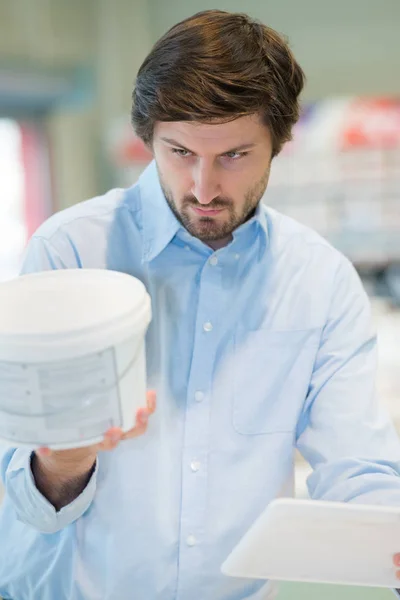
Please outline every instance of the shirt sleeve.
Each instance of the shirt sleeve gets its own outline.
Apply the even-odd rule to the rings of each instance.
[[[95,495],[98,466],[97,460],[95,469],[87,485],[83,491],[73,502],[57,511],[49,501],[40,493],[36,487],[31,468],[31,460],[32,452],[28,449],[9,448],[4,454],[1,465],[1,473],[7,495],[12,504],[18,520],[43,533],[54,533],[63,529],[82,516],[89,508]]]
[[[67,265],[51,242],[47,239],[38,235],[34,235],[31,239],[25,251],[22,265],[20,273],[21,275],[49,270],[53,270],[78,267],[74,261],[71,265]]]
[[[36,487],[31,468],[31,459],[32,451],[24,448],[4,448],[2,452],[1,469],[1,474],[5,487],[7,497],[11,502],[18,519],[24,523],[44,533],[53,533],[62,529],[83,515],[89,507],[95,494],[98,463],[87,486],[80,495],[70,504],[57,512],[48,500],[40,493]],[[65,235],[58,235],[58,246],[61,246],[62,254],[66,256],[67,260],[61,259],[61,254],[48,239],[36,234],[29,243],[24,257],[21,274],[25,274],[48,270],[75,268],[81,266]]]
[[[357,274],[350,262],[343,258],[334,278],[331,305],[322,334],[306,401],[298,426],[297,437],[297,448],[314,469],[307,481],[310,496],[315,499],[400,506],[400,441],[387,412],[379,403],[375,391],[375,383],[377,367],[377,341],[372,325],[370,303]]]

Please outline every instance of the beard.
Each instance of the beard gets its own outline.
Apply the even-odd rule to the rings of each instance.
[[[265,192],[268,182],[270,170],[269,166],[260,180],[248,190],[240,209],[237,209],[234,201],[228,198],[221,197],[217,197],[205,206],[200,204],[193,195],[185,195],[180,203],[179,208],[169,187],[167,186],[159,172],[160,183],[167,202],[174,215],[184,228],[193,236],[204,242],[213,242],[227,238],[229,238],[236,229],[252,217]],[[191,207],[205,208],[209,210],[225,209],[222,214],[215,217],[209,216],[196,216]]]

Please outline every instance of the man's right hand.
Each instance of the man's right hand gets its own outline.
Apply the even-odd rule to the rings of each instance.
[[[136,414],[136,422],[134,427],[125,433],[119,428],[112,428],[106,432],[103,441],[95,445],[76,449],[53,451],[45,447],[40,448],[33,454],[31,466],[36,485],[39,490],[53,505],[58,510],[70,503],[83,491],[91,477],[96,460],[99,451],[110,451],[117,447],[121,441],[141,436],[146,432],[149,418],[154,412],[156,408],[156,393],[150,390],[147,394],[147,406],[138,410]]]

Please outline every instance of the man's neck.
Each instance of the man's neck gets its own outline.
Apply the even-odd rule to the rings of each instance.
[[[219,249],[228,245],[232,240],[232,235],[231,235],[224,238],[218,240],[210,241],[206,242],[207,245],[215,251]]]

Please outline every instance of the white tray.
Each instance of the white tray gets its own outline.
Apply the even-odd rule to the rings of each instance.
[[[396,570],[392,560],[393,554],[400,552],[400,508],[281,498],[273,501],[245,535],[220,568],[224,574],[236,577],[339,584],[393,588],[400,587],[400,582],[395,575]]]

